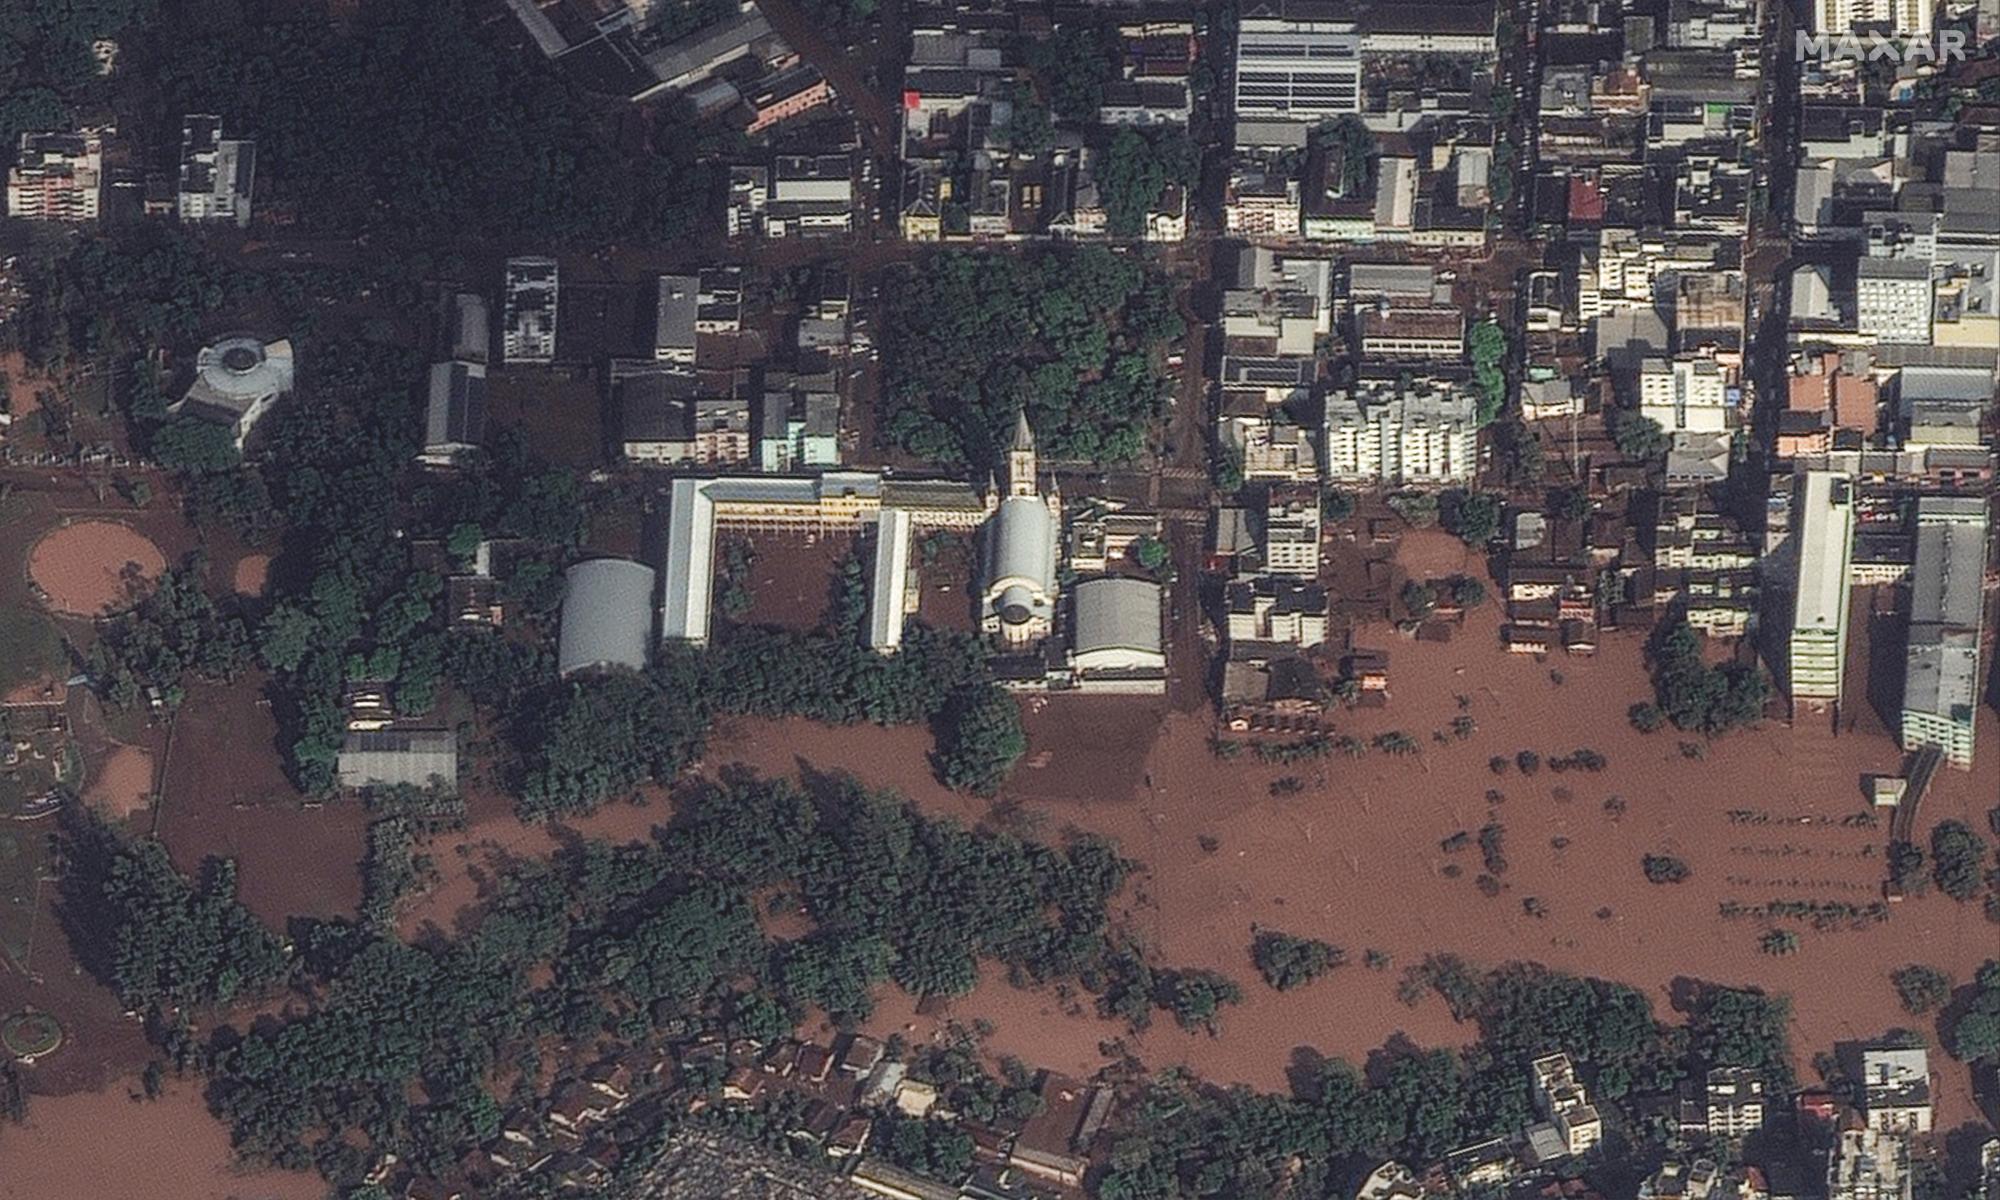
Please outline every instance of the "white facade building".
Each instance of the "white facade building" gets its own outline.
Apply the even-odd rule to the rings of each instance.
[[[1332,481],[1451,485],[1472,480],[1477,470],[1477,401],[1471,393],[1455,385],[1433,380],[1415,380],[1406,386],[1399,380],[1358,380],[1350,390],[1329,394],[1326,405],[1326,475]]]
[[[1906,258],[1862,257],[1857,264],[1856,293],[1858,332],[1865,338],[1888,343],[1926,345],[1931,341],[1933,289],[1929,265],[1921,260]]]
[[[223,138],[221,117],[211,114],[189,114],[184,120],[176,209],[181,223],[229,222],[240,228],[249,227],[255,171],[255,145],[254,141]]]
[[[1798,530],[1798,573],[1795,594],[1795,617],[1789,641],[1790,686],[1793,700],[1838,701],[1842,693],[1845,654],[1850,615],[1850,576],[1855,518],[1852,481],[1839,472],[1811,471],[1805,475]]]
[[[1641,364],[1639,382],[1641,415],[1657,423],[1665,432],[1719,433],[1726,430],[1728,423],[1727,390],[1722,372],[1715,360],[1702,358],[1663,359],[1650,357]]]

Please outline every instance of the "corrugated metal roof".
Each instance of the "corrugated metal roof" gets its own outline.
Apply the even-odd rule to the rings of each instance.
[[[724,481],[706,482],[694,479],[675,480],[670,499],[664,585],[661,600],[661,639],[705,643],[708,637],[714,572],[714,503],[710,493]],[[790,483],[795,481],[771,480],[754,482]],[[753,481],[729,480],[731,484]]]
[[[435,784],[455,786],[457,778],[457,737],[450,730],[375,730],[352,732],[346,736],[338,756],[338,776],[341,787],[355,789],[376,786],[429,786]]]
[[[1162,589],[1159,584],[1146,580],[1114,577],[1089,580],[1076,585],[1073,590],[1075,609],[1073,652],[1078,657],[1095,652],[1125,650],[1159,655],[1163,650],[1161,624]]]
[[[877,523],[877,540],[871,582],[871,596],[869,620],[869,645],[880,652],[892,650],[900,646],[904,625],[904,601],[912,525],[910,513],[899,509],[883,509]]]
[[[565,675],[592,667],[622,666],[641,671],[646,666],[651,638],[655,575],[650,566],[624,559],[604,558],[581,562],[568,569],[561,619],[558,660],[559,672]]]

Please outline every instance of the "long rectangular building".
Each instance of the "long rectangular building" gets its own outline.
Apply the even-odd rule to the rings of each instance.
[[[1842,473],[1810,470],[1805,476],[1797,539],[1799,550],[1794,620],[1789,641],[1790,684],[1793,701],[1836,702],[1841,697],[1850,613],[1850,576],[1855,518],[1852,481]]]
[[[1904,693],[1901,717],[1901,742],[1906,750],[1934,745],[1956,768],[1971,769],[1973,759],[1983,613],[1982,585],[1986,563],[1987,515],[1983,498],[1925,498],[1919,501]]]

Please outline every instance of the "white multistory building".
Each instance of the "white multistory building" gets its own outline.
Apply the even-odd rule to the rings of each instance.
[[[1326,404],[1326,473],[1329,479],[1350,482],[1380,482],[1394,484],[1454,484],[1472,480],[1477,469],[1477,402],[1472,393],[1459,386],[1432,379],[1408,380],[1357,380],[1351,388],[1329,394]]]
[[[1639,374],[1640,413],[1670,433],[1718,433],[1726,430],[1728,423],[1727,385],[1721,369],[1712,358],[1649,358],[1642,362]]]

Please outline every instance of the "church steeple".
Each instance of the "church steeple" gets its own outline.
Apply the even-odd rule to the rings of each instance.
[[[1024,408],[1019,413],[1007,457],[1007,486],[1010,495],[1031,496],[1037,494],[1037,459],[1034,435]]]

